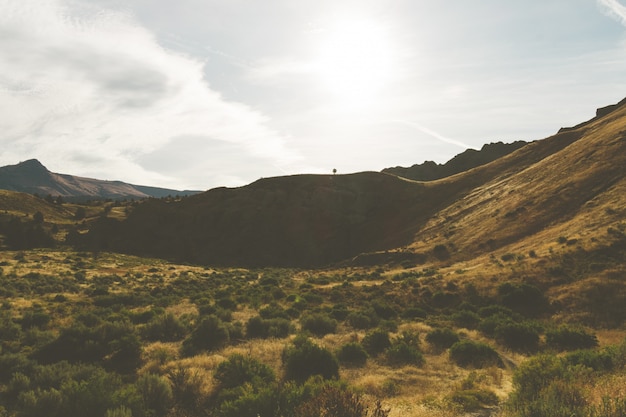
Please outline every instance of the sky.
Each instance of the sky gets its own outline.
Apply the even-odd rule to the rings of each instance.
[[[520,2],[493,0],[175,0],[0,0],[0,167],[36,158],[53,172],[167,188],[203,190],[221,186],[238,187],[264,177],[307,173],[342,174],[422,163],[428,159],[442,164],[467,148],[480,148],[484,143],[541,139],[593,117],[596,109],[626,98],[626,0],[531,0]]]

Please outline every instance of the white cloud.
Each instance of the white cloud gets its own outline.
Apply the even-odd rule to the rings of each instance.
[[[622,24],[626,26],[626,6],[623,5],[616,0],[598,0],[598,2],[605,10],[609,15],[617,20]]]
[[[130,14],[107,10],[68,0],[0,0],[0,111],[3,116],[0,120],[0,165],[13,163],[35,156],[51,168],[61,172],[83,175],[88,172],[116,172],[118,179],[135,182],[168,181],[165,177],[142,168],[136,161],[143,155],[156,151],[180,135],[199,135],[208,139],[233,143],[252,156],[282,165],[298,158],[286,145],[287,138],[270,128],[269,121],[263,114],[243,104],[227,101],[210,87],[203,78],[204,63],[162,48],[150,32],[136,23]]]

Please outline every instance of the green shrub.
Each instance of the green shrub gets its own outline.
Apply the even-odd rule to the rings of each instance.
[[[481,321],[480,317],[477,313],[470,311],[466,310],[462,310],[455,313],[451,317],[453,322],[456,326],[468,329],[475,329]]]
[[[193,330],[187,339],[184,340],[181,352],[184,356],[191,356],[199,353],[203,351],[213,351],[221,348],[227,345],[231,339],[227,328],[221,320],[215,316],[209,316],[202,319],[198,325]]]
[[[368,314],[362,311],[357,312],[353,312],[349,313],[346,319],[349,325],[355,329],[364,330],[372,328],[378,325],[380,319],[374,314]]]
[[[563,326],[557,329],[546,331],[546,344],[551,348],[562,351],[569,350],[587,349],[595,347],[598,345],[598,341],[595,335],[587,333],[584,329],[578,328],[572,328],[567,326]]]
[[[176,408],[187,411],[192,414],[202,407],[203,400],[202,389],[204,382],[197,372],[190,372],[188,368],[184,368],[180,366],[169,371],[167,376],[171,384],[174,403]]]
[[[282,361],[285,368],[285,375],[286,379],[302,383],[312,376],[319,375],[325,379],[334,379],[338,378],[339,364],[337,359],[330,351],[315,344],[307,338],[300,336],[294,340],[293,346],[286,347],[282,355]]]
[[[173,342],[181,340],[187,335],[187,327],[177,318],[171,313],[166,314],[154,317],[145,327],[143,330],[143,335],[147,340],[154,341]]]
[[[241,386],[247,383],[256,386],[261,386],[270,384],[275,381],[275,376],[273,370],[268,366],[253,358],[244,356],[240,354],[233,354],[225,361],[219,364],[213,377],[218,381],[220,389],[229,389]]]
[[[302,330],[309,332],[316,336],[321,337],[327,334],[335,332],[337,327],[337,321],[331,318],[324,314],[312,314],[304,317],[300,319]]]
[[[512,350],[519,352],[525,352],[529,353],[536,352],[539,347],[539,333],[533,325],[528,323],[515,323],[509,322],[498,325],[495,329],[494,333],[497,341]]]
[[[531,317],[537,316],[544,313],[548,310],[549,304],[547,299],[537,287],[525,283],[519,284],[505,283],[498,286],[498,294],[503,305],[518,313]]]
[[[579,350],[567,354],[564,358],[565,363],[572,366],[581,365],[594,370],[595,371],[608,371],[613,370],[616,366],[614,356],[609,351]]]
[[[142,406],[143,409],[147,415],[158,417],[159,416],[165,416],[172,404],[173,399],[172,390],[168,382],[162,377],[152,374],[146,374],[139,377],[135,384],[137,390],[141,398]]]
[[[487,344],[467,340],[463,340],[452,345],[449,352],[451,360],[463,367],[483,368],[484,367],[503,364],[497,352]]]
[[[369,355],[375,356],[383,352],[392,345],[391,343],[388,332],[380,329],[376,329],[366,334],[364,338],[361,343],[364,348]]]
[[[420,318],[422,319],[427,317],[427,312],[422,309],[418,307],[409,307],[402,312],[402,317],[406,319],[416,319]]]
[[[257,316],[249,319],[246,325],[246,338],[283,338],[288,336],[291,331],[291,322],[288,320],[280,318],[268,319],[263,319],[259,316]]]
[[[425,361],[423,355],[415,345],[402,341],[395,342],[386,350],[385,354],[387,362],[392,366],[400,366],[409,365],[422,366]]]
[[[367,352],[361,344],[355,342],[351,342],[342,346],[337,353],[337,357],[341,365],[349,367],[360,367],[364,366],[367,360],[368,356]]]
[[[112,409],[107,410],[105,414],[105,417],[132,417],[132,410],[124,406],[119,406],[119,407]]]
[[[333,386],[328,386],[312,398],[304,402],[296,408],[294,415],[300,417],[318,417],[322,416],[327,417],[387,417],[390,410],[384,409],[378,401],[371,410],[364,401],[361,395],[348,390]]]
[[[458,334],[452,330],[448,328],[436,328],[429,332],[426,336],[426,341],[434,347],[441,350],[446,349],[450,347],[456,343],[460,341]]]
[[[497,396],[493,391],[487,390],[470,389],[466,390],[455,391],[447,398],[453,403],[457,405],[465,412],[474,412],[489,406],[497,405],[499,401]]]

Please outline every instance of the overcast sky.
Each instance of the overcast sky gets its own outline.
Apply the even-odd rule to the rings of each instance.
[[[442,163],[466,149],[497,141],[536,140],[593,117],[597,108],[626,98],[626,2],[615,0],[446,0],[39,0],[0,0],[0,165],[11,165],[35,157],[53,172],[180,189],[207,189],[219,186],[240,186],[263,177],[303,173],[347,173],[431,161]]]

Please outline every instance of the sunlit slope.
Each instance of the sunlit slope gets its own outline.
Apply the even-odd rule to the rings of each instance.
[[[224,265],[318,267],[357,258],[358,263],[400,262],[409,258],[414,262],[463,261],[517,244],[529,246],[529,250],[541,250],[543,241],[563,236],[600,236],[615,219],[623,219],[626,106],[574,128],[563,130],[554,136],[531,143],[512,153],[487,164],[438,181],[417,182],[382,173],[368,172],[346,175],[299,175],[263,179],[247,186],[233,189],[219,188],[176,202],[150,201],[140,204],[123,223],[106,219],[93,227],[84,244],[96,248],[198,263]],[[446,245],[447,256],[433,256],[434,247]]]
[[[459,259],[467,258],[511,244],[524,242],[531,249],[540,249],[545,241],[553,241],[559,237],[595,239],[606,233],[607,227],[626,218],[626,179],[626,106],[622,106],[609,114],[583,126],[528,145],[520,150],[483,167],[438,182],[439,186],[456,188],[462,183],[473,182],[477,185],[471,192],[440,212],[418,231],[412,249],[425,250],[434,244],[445,244],[454,249],[454,255]],[[480,184],[482,176],[494,177]]]
[[[74,214],[65,207],[60,205],[48,203],[47,201],[29,194],[4,190],[0,190],[0,217],[7,217],[14,216],[20,218],[28,217],[32,218],[35,213],[40,212],[46,221],[63,222],[69,221]]]

